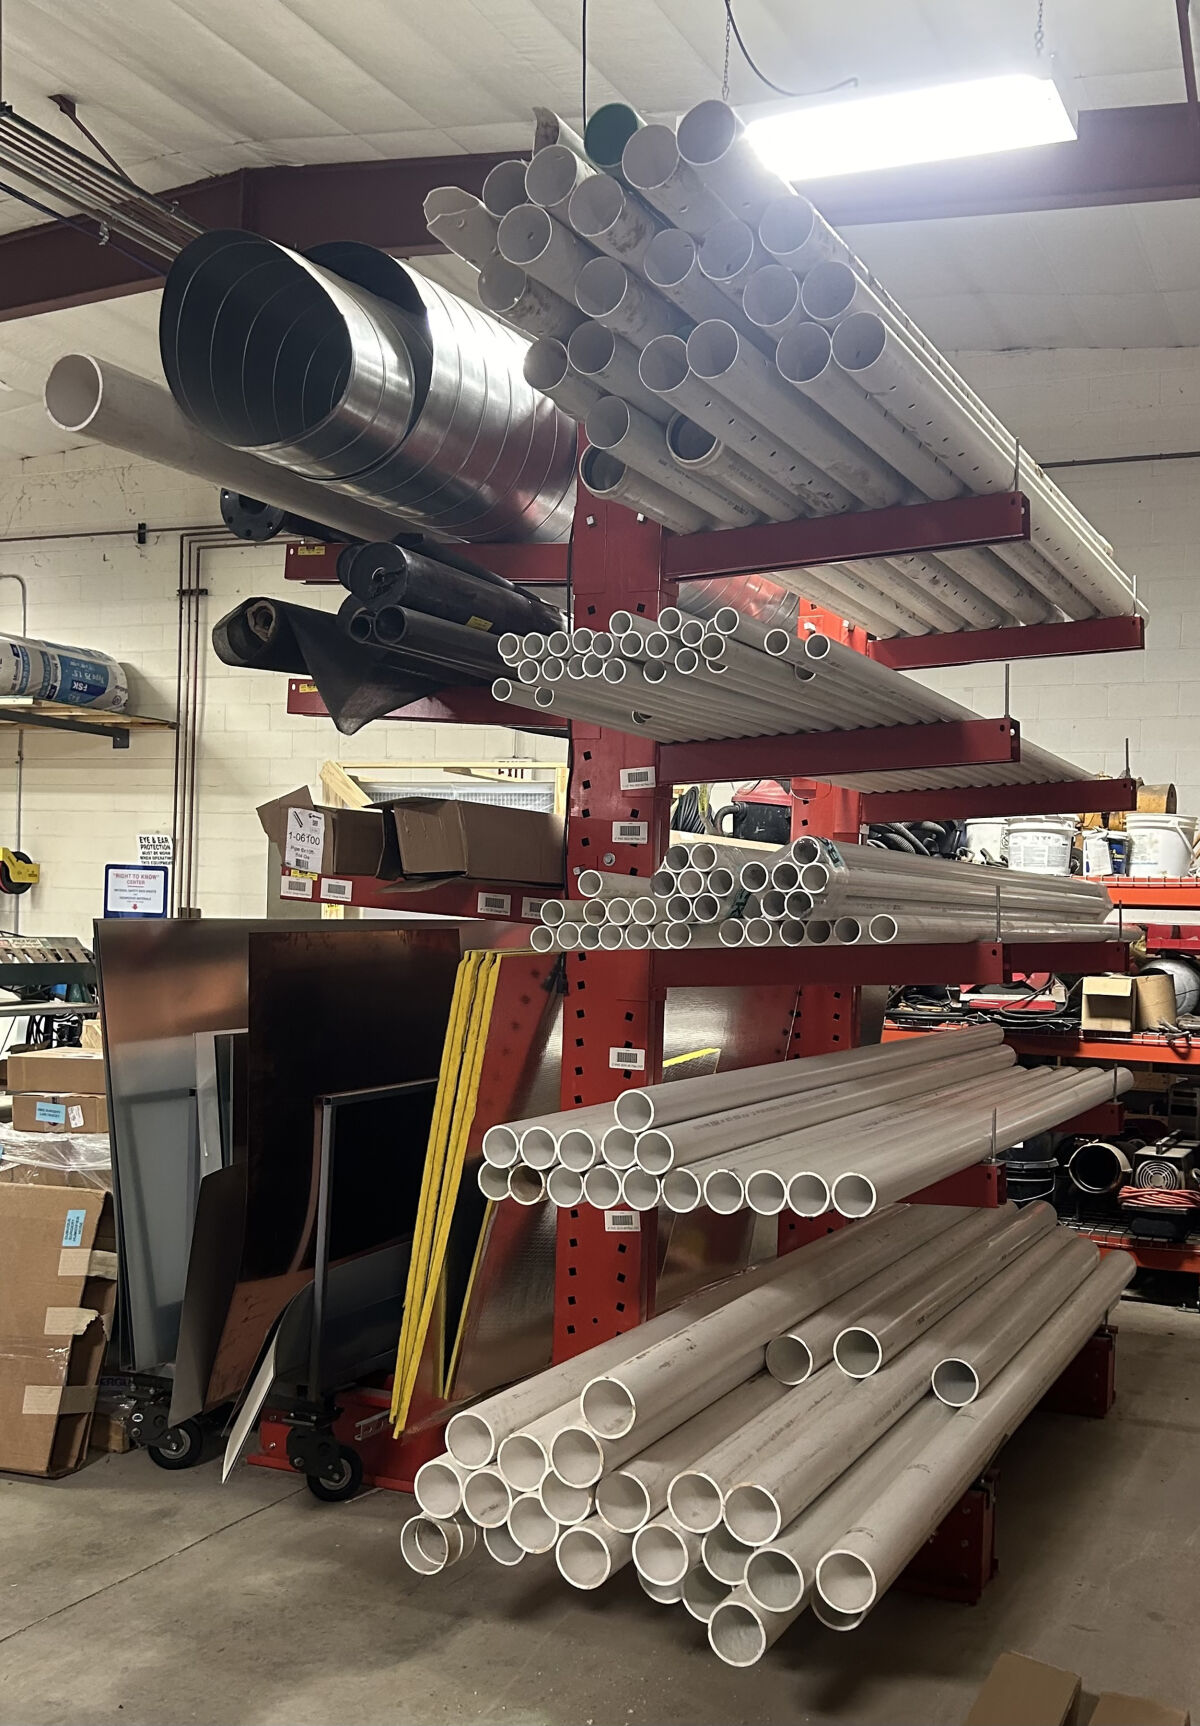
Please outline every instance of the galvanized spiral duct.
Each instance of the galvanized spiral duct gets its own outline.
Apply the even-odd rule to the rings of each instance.
[[[380,506],[418,527],[461,541],[558,541],[569,534],[574,500],[575,425],[525,382],[522,371],[525,342],[497,322],[374,248],[351,243],[322,246],[306,257],[254,234],[220,229],[199,237],[182,250],[168,272],[160,319],[160,352],[172,395],[191,422],[229,447],[251,452],[342,494]]]

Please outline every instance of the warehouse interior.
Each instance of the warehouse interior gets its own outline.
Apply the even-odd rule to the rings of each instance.
[[[0,0],[0,1550],[0,1723],[817,1722],[1187,1726],[1198,1680],[1187,1498],[1200,1342],[1200,955],[1200,502],[1200,98],[1193,0],[847,0],[448,0],[444,3]]]

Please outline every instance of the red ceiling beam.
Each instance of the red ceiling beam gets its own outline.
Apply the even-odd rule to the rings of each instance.
[[[972,159],[823,180],[807,188],[834,226],[1194,198],[1200,195],[1200,130],[1187,103],[1083,111],[1079,116],[1079,141]],[[245,226],[300,248],[334,238],[358,240],[409,256],[438,251],[426,230],[421,205],[428,189],[449,182],[477,192],[499,155],[460,154],[452,156],[250,169],[158,194],[207,227]],[[157,285],[158,275],[62,224],[47,224],[0,236],[0,321],[134,292]]]

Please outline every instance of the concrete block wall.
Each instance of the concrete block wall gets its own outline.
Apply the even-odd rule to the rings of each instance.
[[[28,633],[106,651],[134,668],[132,710],[172,718],[175,708],[179,528],[213,525],[218,519],[213,487],[95,446],[0,466],[0,571],[21,574],[28,584]],[[318,778],[323,762],[413,762],[415,780],[442,761],[509,758],[556,761],[566,754],[562,743],[501,729],[379,721],[343,738],[328,720],[286,715],[286,677],[237,671],[216,660],[209,640],[212,624],[243,598],[264,593],[335,610],[343,592],[284,583],[282,545],[247,546],[230,540],[229,548],[204,553],[201,574],[206,589],[198,764],[197,860],[193,900],[207,916],[258,916],[265,909],[266,843],[254,812],[261,802]],[[129,751],[114,751],[106,740],[26,731],[23,846],[42,866],[42,881],[20,904],[23,930],[90,936],[92,919],[102,913],[104,863],[137,861],[137,833],[171,831],[174,740],[170,731],[134,731]],[[0,844],[15,844],[15,734],[0,728]],[[21,611],[16,583],[0,580],[0,631],[18,631]],[[137,546],[134,529],[140,520],[150,528],[146,546]],[[0,927],[11,927],[10,907],[0,900]]]
[[[1051,470],[1054,480],[1106,537],[1149,608],[1145,652],[1012,664],[1012,710],[1032,739],[1095,773],[1122,772],[1127,738],[1132,770],[1149,782],[1174,781],[1182,813],[1200,814],[1200,460],[1156,460]],[[1038,460],[1049,463],[1200,449],[1200,349],[965,353],[954,357],[960,370]],[[976,666],[922,673],[923,681],[985,714],[1003,712],[1003,666]]]

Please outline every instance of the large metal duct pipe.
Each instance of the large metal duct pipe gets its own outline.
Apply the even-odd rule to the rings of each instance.
[[[1130,1180],[1132,1169],[1131,1159],[1125,1147],[1118,1142],[1099,1140],[1088,1140],[1077,1145],[1068,1160],[1067,1173],[1074,1186],[1079,1190],[1090,1195],[1101,1195],[1111,1193]]]
[[[212,482],[282,509],[317,520],[355,540],[386,541],[408,526],[400,515],[343,496],[246,451],[235,450],[198,430],[182,413],[167,389],[89,354],[67,354],[51,368],[44,390],[45,409],[55,427]]]
[[[556,540],[569,533],[573,511],[574,426],[519,375],[525,344],[490,318],[372,248],[353,245],[320,247],[315,261],[251,234],[218,230],[185,247],[168,274],[160,319],[160,349],[171,392],[189,420],[223,442],[325,483],[331,490],[396,511],[413,524],[451,538]]]
[[[724,101],[706,100],[691,108],[680,121],[676,133],[680,156],[735,217],[756,227],[771,204],[779,198],[795,197],[785,181],[768,169],[746,135],[743,124],[734,110]]]

